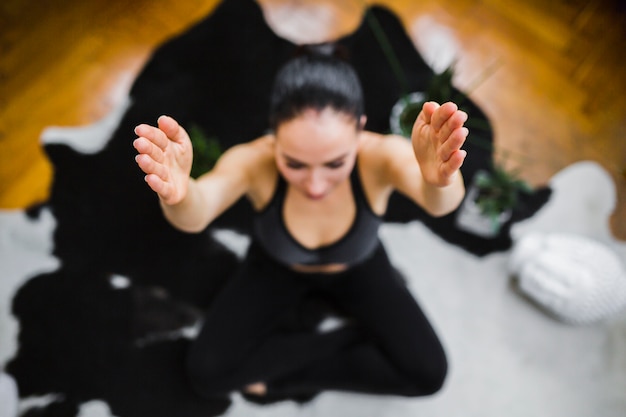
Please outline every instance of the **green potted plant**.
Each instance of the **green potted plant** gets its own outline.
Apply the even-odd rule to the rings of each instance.
[[[517,171],[505,169],[502,165],[495,165],[491,171],[481,170],[475,174],[467,191],[467,195],[456,216],[456,224],[461,229],[483,237],[494,237],[499,233],[502,225],[510,219],[513,211],[519,204],[520,195],[531,193],[532,189],[528,183],[520,178]]]
[[[191,172],[191,177],[196,178],[208,171],[213,167],[221,155],[222,151],[218,140],[214,137],[208,137],[198,125],[192,124],[188,132],[192,143],[193,153],[193,160]]]
[[[501,165],[496,165],[489,171],[483,170],[478,172],[472,180],[463,203],[457,212],[456,221],[458,227],[462,229],[484,237],[493,237],[498,234],[503,224],[510,219],[514,208],[519,204],[520,193],[529,193],[533,191],[527,183],[519,178],[517,171],[508,171]],[[440,72],[435,72],[429,81],[426,90],[408,93],[407,82],[399,62],[383,30],[373,14],[367,13],[368,21],[404,93],[392,108],[389,119],[391,132],[410,139],[414,123],[426,101],[434,101],[441,104],[450,100],[460,107],[471,92],[490,76],[500,66],[498,61],[484,69],[475,81],[462,91],[456,90],[453,85],[456,61]],[[469,127],[476,127],[484,131],[492,129],[485,120],[470,119],[464,124]],[[476,145],[492,150],[492,145],[474,134],[472,139]]]
[[[472,83],[462,91],[456,90],[453,84],[456,62],[453,62],[441,72],[436,72],[430,79],[425,90],[408,93],[402,95],[392,108],[389,119],[391,132],[405,137],[410,139],[413,126],[416,119],[422,109],[424,103],[430,101],[434,101],[440,104],[450,101],[455,103],[462,109],[465,101],[471,92],[486,80],[498,67],[498,62],[484,69]],[[482,130],[489,129],[488,124],[483,120],[472,118],[466,122],[466,126],[477,128]]]
[[[463,93],[453,97],[454,89],[453,91],[452,79],[454,75],[454,64],[452,64],[443,71],[439,73],[435,73],[430,80],[427,89],[424,91],[413,92],[402,96],[392,108],[390,116],[390,128],[393,133],[409,138],[411,137],[413,125],[422,108],[423,104],[429,101],[434,101],[438,103],[443,103],[451,100],[459,105],[464,97]]]

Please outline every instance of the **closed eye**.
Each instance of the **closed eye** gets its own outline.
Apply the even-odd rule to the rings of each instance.
[[[345,163],[345,161],[343,160],[337,160],[325,164],[325,166],[331,169],[337,169],[342,167]]]
[[[305,168],[306,165],[298,162],[292,161],[287,161],[286,164],[287,167],[291,169],[297,170]]]

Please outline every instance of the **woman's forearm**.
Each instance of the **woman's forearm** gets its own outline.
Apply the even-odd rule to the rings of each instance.
[[[196,233],[205,229],[212,220],[207,202],[200,190],[196,181],[190,178],[187,193],[184,199],[178,203],[173,205],[169,205],[161,201],[161,207],[165,217],[173,226],[182,231],[192,233]]]
[[[446,186],[442,187],[432,185],[424,181],[422,186],[423,200],[423,208],[431,215],[435,217],[443,216],[453,211],[459,206],[463,199],[465,194],[465,188],[463,178],[460,171],[458,171],[452,183]]]

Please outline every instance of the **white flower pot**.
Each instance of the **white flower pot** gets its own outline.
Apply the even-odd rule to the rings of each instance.
[[[423,101],[425,97],[425,93],[421,92],[414,92],[400,98],[394,105],[391,110],[389,123],[391,132],[395,134],[404,136],[404,132],[400,125],[400,119],[403,112],[407,104],[419,103]]]
[[[456,226],[460,229],[485,238],[493,238],[499,234],[501,226],[511,218],[512,210],[507,210],[499,215],[495,222],[489,217],[481,213],[481,210],[475,202],[479,192],[478,188],[473,183],[467,191],[467,195],[457,213],[455,220]]]

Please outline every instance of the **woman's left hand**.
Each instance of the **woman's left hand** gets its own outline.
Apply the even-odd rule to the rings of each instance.
[[[412,130],[412,145],[425,181],[434,186],[443,187],[452,183],[462,165],[467,153],[461,149],[469,133],[468,129],[463,126],[468,117],[466,113],[458,109],[455,103],[450,102],[440,105],[434,102],[426,102],[418,116]]]

